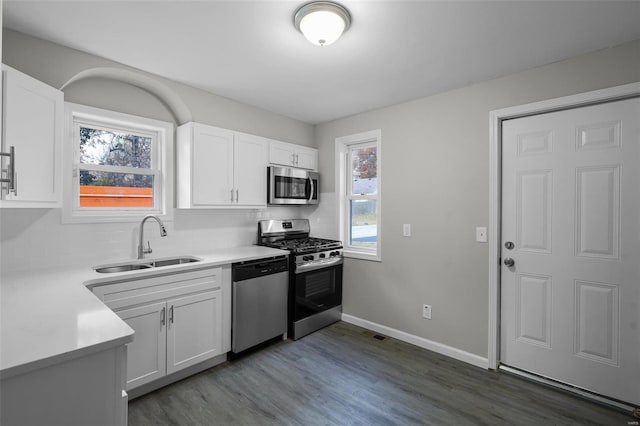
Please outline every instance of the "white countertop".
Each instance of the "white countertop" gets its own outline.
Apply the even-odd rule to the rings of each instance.
[[[133,340],[134,331],[94,295],[87,286],[126,279],[221,265],[279,255],[288,255],[287,251],[258,246],[244,246],[199,253],[179,253],[200,258],[200,262],[120,273],[101,274],[94,271],[91,264],[80,268],[64,268],[39,271],[29,271],[3,275],[0,287],[0,378],[6,378],[124,344]],[[122,263],[108,260],[104,264]]]

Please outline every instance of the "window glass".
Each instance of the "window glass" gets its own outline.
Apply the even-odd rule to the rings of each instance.
[[[360,247],[368,247],[375,248],[377,243],[377,221],[376,200],[358,200],[351,200],[350,211],[350,245]]]
[[[153,137],[132,133],[83,125],[77,127],[79,142],[79,197],[78,204],[80,208],[154,208],[154,176],[152,152]]]
[[[153,186],[154,175],[143,175],[109,172],[80,170],[80,207],[92,207],[105,208],[109,207],[132,208],[150,208],[154,207]]]
[[[80,163],[87,164],[110,165],[115,166],[141,168],[151,168],[151,153],[152,139],[148,137],[113,131],[103,130],[80,126]]]
[[[368,147],[362,147],[351,149],[351,172],[352,176],[351,183],[351,194],[369,195],[377,193],[377,150],[376,146],[370,146]]]

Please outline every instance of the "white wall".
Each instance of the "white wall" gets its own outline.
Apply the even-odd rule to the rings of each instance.
[[[137,223],[93,224],[61,224],[61,209],[1,209],[0,224],[1,269],[5,272],[60,266],[89,266],[120,259],[135,257],[137,241]],[[167,223],[168,237],[160,238],[156,223],[147,222],[145,232],[157,257],[176,253],[187,254],[203,250],[252,244],[256,242],[258,219],[304,217],[314,214],[316,206],[300,207],[271,207],[265,210],[237,210],[175,211],[174,220]],[[151,76],[166,85],[185,102],[195,121],[309,146],[314,145],[314,126],[155,76]],[[59,88],[79,72],[96,67],[131,68],[75,50],[5,29],[3,36],[3,62],[46,83]],[[134,86],[111,80],[93,78],[76,82],[66,87],[64,100],[171,122],[173,118],[171,111],[153,95]]]
[[[489,201],[489,114],[491,110],[633,82],[640,81],[640,42],[634,42],[490,81],[316,126],[316,142],[320,150],[319,164],[325,192],[334,186],[335,138],[375,129],[382,130],[383,203],[382,208],[382,263],[348,259],[344,269],[344,313],[484,357],[488,355],[488,245],[475,242],[475,227],[488,225]],[[432,320],[421,319],[422,303],[432,304]],[[412,238],[402,238],[403,223],[412,224]]]
[[[277,114],[245,104],[151,74],[142,73],[166,85],[186,103],[192,114],[194,121],[302,145],[314,146],[314,126]],[[80,72],[89,69],[101,67],[112,67],[142,72],[131,67],[20,33],[5,28],[3,35],[3,62],[54,87],[59,88]],[[101,80],[97,82],[81,82],[73,83],[65,91],[65,100],[159,119],[171,119],[170,115],[158,100],[134,87],[115,82]]]

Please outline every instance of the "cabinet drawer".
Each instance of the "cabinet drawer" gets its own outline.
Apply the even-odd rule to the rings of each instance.
[[[117,310],[122,308],[164,299],[221,288],[221,267],[208,269],[153,277],[95,286],[91,291],[113,310]]]

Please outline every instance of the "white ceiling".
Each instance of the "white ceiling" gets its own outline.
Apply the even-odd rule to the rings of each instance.
[[[336,44],[325,47],[311,45],[293,26],[293,14],[304,1],[237,1],[132,1],[128,0],[106,1],[18,1],[4,0],[4,25],[9,28],[119,62],[309,123],[318,123],[440,92],[549,63],[640,38],[640,2],[596,1],[369,1],[345,0],[341,2],[352,13],[353,25]]]

